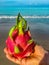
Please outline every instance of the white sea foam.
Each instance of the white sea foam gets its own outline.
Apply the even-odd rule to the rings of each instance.
[[[49,18],[49,16],[22,16],[25,18]],[[12,19],[13,17],[13,19],[18,17],[17,16],[0,16],[0,19],[5,18],[5,19],[8,18]]]

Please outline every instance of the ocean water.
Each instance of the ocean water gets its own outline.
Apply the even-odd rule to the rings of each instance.
[[[26,7],[22,6],[24,7],[18,6],[20,7],[13,6],[9,5],[11,6],[8,5],[8,6],[3,5],[5,6],[0,6],[0,56],[1,54],[0,60],[1,60],[0,64],[3,65],[10,65],[8,64],[13,65],[14,65],[14,63],[13,63],[9,61],[5,58],[5,54],[3,53],[3,49],[4,49],[6,45],[5,42],[8,36],[10,28],[14,25],[15,25],[16,21],[16,18],[19,12],[20,12],[21,15],[26,19],[27,23],[30,28],[31,34],[32,34],[32,38],[37,42],[37,44],[41,45],[45,50],[49,50],[49,7],[27,7],[29,6]],[[17,64],[15,64],[15,65],[16,65]]]
[[[0,15],[11,16],[16,16],[19,12],[24,16],[49,16],[49,7],[45,7],[39,6],[41,7],[37,7],[29,6],[31,7],[27,6],[11,6],[7,5],[9,6],[3,5],[5,6],[0,6]]]
[[[40,42],[42,46],[44,46],[44,48],[48,49],[49,45],[48,47],[49,42],[49,7],[44,7],[40,6],[40,7],[26,6],[18,6],[14,5],[16,6],[7,5],[9,6],[5,5],[4,6],[0,6],[0,29],[1,31],[0,32],[3,31],[1,32],[5,31],[3,32],[8,31],[7,33],[8,33],[10,29],[14,24],[15,26],[17,16],[19,12],[24,18],[25,18],[28,24],[28,25],[30,28],[33,38],[35,38],[35,39],[40,45]],[[47,47],[45,47],[46,45]],[[39,37],[40,37],[40,38],[39,39]],[[44,44],[44,43],[45,43],[46,44]]]

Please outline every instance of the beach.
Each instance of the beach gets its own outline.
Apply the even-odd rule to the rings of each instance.
[[[37,42],[38,45],[41,45],[45,50],[49,50],[49,22],[48,21],[49,21],[49,18],[48,21],[46,23],[41,21],[42,20],[45,21],[42,19],[39,20],[39,19],[26,19],[28,21],[27,23],[28,23],[28,26],[30,27],[30,31],[31,31],[32,37]],[[9,65],[10,64],[10,65],[14,65],[14,63],[13,63],[6,58],[5,54],[4,54],[4,51],[3,51],[6,46],[6,44],[5,42],[8,36],[10,28],[15,24],[15,19],[14,20],[11,20],[11,19],[2,19],[2,20],[0,20],[0,21],[2,21],[2,23],[0,23],[0,65]],[[9,21],[9,22],[6,22],[6,21]],[[36,21],[38,21],[37,23]],[[40,20],[41,22],[39,22]],[[12,22],[12,21],[14,21]],[[35,22],[34,21],[35,21]],[[16,65],[16,64],[15,64]]]
[[[49,0],[45,1],[47,0],[40,0],[42,1],[38,0],[39,1],[33,0],[28,0],[30,1],[26,0],[27,1],[23,0],[0,0],[0,65],[17,65],[7,59],[5,55],[4,51],[3,51],[6,46],[6,40],[9,34],[9,31],[12,26],[16,24],[16,19],[19,12],[24,18],[25,18],[30,29],[32,38],[35,40],[36,44],[41,45],[44,49],[49,51]]]
[[[6,43],[5,42],[8,36],[10,28],[14,25],[15,25],[16,21],[17,14],[20,12],[20,13],[26,20],[31,32],[32,37],[37,43],[37,44],[42,46],[45,50],[49,50],[49,8],[47,7],[30,7],[26,6],[28,7],[23,6],[25,7],[18,6],[20,7],[12,6],[8,7],[10,6],[3,6],[1,7],[0,5],[0,65],[10,65],[8,64],[13,65],[14,65],[14,63],[13,63],[7,59],[4,53],[4,51],[3,51],[6,46]],[[17,64],[15,64],[15,65],[16,65]]]

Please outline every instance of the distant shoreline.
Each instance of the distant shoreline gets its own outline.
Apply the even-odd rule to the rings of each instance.
[[[49,18],[49,16],[23,16],[23,18]],[[17,16],[0,16],[0,19],[4,18],[8,18],[12,19],[13,18],[17,18]]]

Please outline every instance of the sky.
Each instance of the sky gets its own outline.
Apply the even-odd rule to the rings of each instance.
[[[44,4],[48,4],[49,2],[49,0],[14,0],[17,1],[27,4],[37,4],[35,3],[39,4],[38,3]]]
[[[39,5],[39,4],[43,5],[41,4],[45,5],[49,5],[49,0],[0,0],[0,2],[1,4],[6,2],[10,2],[10,3],[14,2],[18,5]]]

